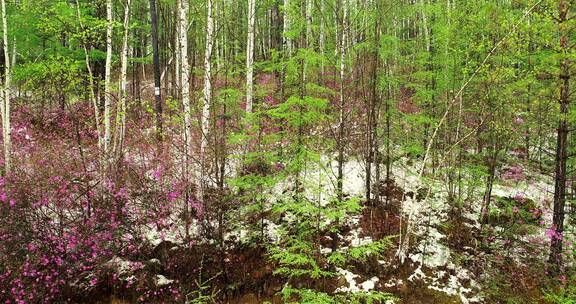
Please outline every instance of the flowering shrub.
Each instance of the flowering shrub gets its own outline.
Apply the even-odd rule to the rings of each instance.
[[[18,120],[14,140],[17,165],[11,175],[0,179],[0,276],[0,298],[7,303],[56,303],[81,301],[78,296],[90,296],[106,286],[122,286],[126,288],[138,288],[144,302],[167,293],[174,297],[179,296],[178,285],[157,286],[152,278],[149,284],[135,284],[135,277],[127,280],[103,266],[118,257],[135,261],[142,253],[142,246],[150,241],[150,230],[157,231],[161,238],[167,234],[175,235],[173,222],[181,215],[184,194],[188,184],[178,176],[173,159],[165,155],[155,156],[155,147],[144,138],[131,136],[134,151],[127,148],[123,158],[116,160],[106,169],[101,159],[94,134],[87,131],[90,119],[82,116],[90,110],[73,111],[69,115],[58,111],[58,123],[52,129],[49,117],[39,124],[23,107],[14,112]],[[202,203],[190,201],[196,208],[200,215]],[[138,281],[147,282],[142,276]]]
[[[508,167],[502,174],[501,176],[502,180],[509,181],[517,183],[521,181],[525,178],[525,174],[523,169],[520,165],[516,165],[514,166]]]

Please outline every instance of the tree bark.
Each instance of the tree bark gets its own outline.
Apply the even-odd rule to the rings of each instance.
[[[290,10],[290,0],[284,0],[283,9],[283,42],[284,46],[287,51],[289,56],[291,55],[292,51],[292,41],[293,40],[288,37],[288,32],[290,29],[289,8]]]
[[[128,47],[129,30],[130,10],[131,0],[126,0],[123,25],[124,30],[122,47],[121,52],[121,72],[119,86],[119,99],[120,103],[117,109],[116,122],[116,131],[115,152],[120,155],[122,152],[122,147],[124,142],[126,122],[126,114],[127,108],[126,104],[127,96],[127,81],[128,57],[129,45]]]
[[[163,129],[162,122],[162,117],[163,107],[161,97],[161,80],[160,63],[158,45],[158,24],[157,17],[156,0],[150,0],[151,29],[152,35],[153,56],[154,76],[154,85],[155,83],[154,92],[155,97],[156,117],[156,128],[158,141],[162,140]]]
[[[500,148],[494,143],[492,147],[492,152],[491,156],[488,161],[489,174],[486,178],[486,187],[484,192],[482,208],[481,215],[481,221],[482,225],[487,224],[489,220],[489,212],[492,192],[493,186],[496,176],[496,169],[498,162],[499,150]]]
[[[568,117],[570,101],[570,59],[565,55],[560,62],[560,74],[558,77],[560,89],[560,113],[557,132],[557,141],[555,163],[555,181],[553,223],[551,228],[554,232],[551,237],[549,264],[549,273],[554,276],[561,271],[562,263],[562,256],[564,223],[565,213],[566,189],[566,172],[568,153],[568,140],[569,126]],[[559,11],[558,24],[560,32],[560,46],[564,54],[569,54],[567,50],[569,46],[568,30],[565,25],[568,20],[569,4],[564,0],[559,1]]]
[[[341,38],[339,47],[340,49],[340,65],[339,70],[340,76],[339,109],[339,116],[338,139],[337,147],[338,153],[337,160],[338,164],[337,183],[337,197],[340,202],[343,198],[343,178],[344,156],[344,142],[345,120],[345,111],[344,107],[345,103],[344,93],[345,79],[345,55],[346,50],[345,46],[347,38],[346,34],[347,32],[347,25],[346,23],[348,11],[347,4],[347,0],[342,0],[342,7],[343,11],[341,23]]]
[[[366,174],[366,198],[368,202],[371,202],[372,194],[372,164],[375,163],[376,170],[378,170],[378,162],[375,162],[376,158],[375,156],[378,152],[376,135],[378,123],[376,115],[376,110],[378,102],[378,69],[380,64],[379,55],[380,27],[380,20],[377,14],[375,15],[374,32],[374,41],[372,53],[373,59],[371,75],[372,80],[371,87],[371,98],[369,101],[367,115],[367,151]],[[375,4],[377,9],[379,8],[378,4]],[[379,182],[377,178],[376,183]]]
[[[6,175],[10,174],[11,170],[11,134],[10,111],[10,100],[11,72],[9,51],[8,44],[8,35],[7,16],[5,0],[1,0],[3,33],[3,45],[5,61],[5,69],[4,76],[5,76],[3,97],[2,112],[1,110],[3,122],[2,121],[3,134],[4,160],[5,172]]]
[[[205,156],[208,145],[208,140],[209,130],[211,98],[212,91],[211,82],[211,59],[213,43],[213,0],[208,0],[207,7],[207,18],[206,41],[204,61],[204,77],[203,100],[203,105],[201,117],[201,123],[202,131],[201,136],[200,159],[200,177],[198,181],[198,198],[203,201],[203,189],[205,185],[205,179],[206,163]]]
[[[248,0],[248,32],[246,54],[246,113],[252,113],[253,103],[253,69],[254,51],[255,11],[255,0]]]
[[[106,31],[106,52],[105,75],[104,103],[104,152],[107,153],[109,149],[110,145],[111,137],[111,118],[112,98],[111,77],[112,55],[112,33],[113,27],[112,0],[107,0],[106,5],[107,24]]]

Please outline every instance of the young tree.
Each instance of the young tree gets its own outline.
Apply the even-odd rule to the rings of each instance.
[[[126,102],[128,93],[127,92],[127,84],[128,56],[129,47],[128,43],[129,35],[130,8],[131,0],[126,0],[125,6],[123,26],[124,30],[123,36],[123,40],[120,58],[121,58],[121,66],[119,86],[119,106],[117,109],[115,137],[116,137],[115,146],[115,153],[121,154],[124,141],[126,124],[126,115],[127,107]]]
[[[289,36],[288,38],[288,33],[291,29],[290,28],[291,25],[290,20],[290,12],[289,14],[290,6],[290,0],[284,0],[283,5],[283,43],[285,50],[287,50],[288,55],[290,55],[292,51],[292,40]]]
[[[338,164],[337,183],[337,196],[339,201],[343,200],[344,158],[344,147],[345,143],[344,139],[346,126],[345,125],[345,89],[344,91],[346,76],[345,74],[346,66],[345,62],[346,58],[346,46],[348,26],[347,20],[348,16],[348,0],[342,0],[341,3],[342,15],[340,31],[339,52],[340,57],[339,62],[340,89],[339,94],[339,121],[338,126],[337,149],[337,160]]]
[[[185,159],[185,166],[187,169],[190,154],[190,150],[192,147],[192,129],[191,116],[190,93],[190,72],[188,52],[188,21],[189,5],[188,0],[180,0],[179,3],[180,7],[178,9],[179,14],[178,31],[179,50],[178,51],[180,59],[179,73],[181,81],[180,86],[180,91],[184,113],[184,129],[185,147],[184,151]]]
[[[253,72],[254,68],[253,64],[254,58],[254,39],[256,10],[255,9],[255,0],[248,0],[248,26],[247,31],[248,33],[246,51],[246,112],[251,114],[252,110],[253,96],[254,92],[253,83]]]
[[[94,110],[94,119],[96,131],[98,139],[98,146],[101,150],[103,147],[103,142],[101,128],[100,113],[100,109],[96,97],[94,81],[94,76],[90,61],[87,44],[86,38],[84,32],[86,30],[83,23],[81,13],[79,1],[75,0],[76,8],[76,12],[80,28],[83,32],[82,39],[82,46],[84,55],[85,63],[88,75],[88,92],[90,101]]]
[[[560,113],[558,121],[555,161],[555,182],[553,206],[554,210],[552,228],[554,232],[551,238],[549,264],[550,262],[550,273],[554,275],[559,273],[562,262],[562,252],[565,214],[566,192],[567,170],[569,122],[568,118],[570,102],[570,82],[573,71],[571,57],[574,53],[571,49],[573,45],[570,40],[570,32],[569,21],[574,17],[570,13],[573,7],[573,1],[560,0],[558,3],[558,12],[557,23],[559,35],[559,45],[560,49],[559,64],[559,72],[558,77]]]
[[[106,31],[106,55],[105,72],[104,107],[104,153],[108,152],[111,140],[111,120],[112,98],[111,76],[112,64],[112,55],[113,50],[112,46],[113,16],[113,7],[112,0],[106,0],[106,16],[107,20]]]
[[[150,0],[149,3],[150,7],[151,23],[152,43],[153,51],[154,85],[154,90],[156,113],[156,127],[157,135],[159,142],[162,138],[163,134],[162,115],[163,109],[161,95],[161,83],[160,62],[158,40],[158,21],[156,4],[156,0]]]
[[[205,185],[206,153],[208,145],[210,120],[210,110],[212,98],[211,71],[211,59],[213,44],[213,26],[214,22],[213,13],[213,0],[207,0],[207,17],[206,40],[204,59],[204,78],[203,99],[203,103],[201,117],[201,136],[200,159],[200,177],[198,181],[198,198],[203,201],[203,189]]]
[[[11,170],[11,135],[10,112],[10,100],[11,72],[9,51],[8,44],[8,37],[7,14],[5,0],[1,0],[3,33],[3,43],[5,68],[4,73],[4,83],[1,112],[3,121],[2,127],[3,129],[3,138],[5,174],[9,174]]]

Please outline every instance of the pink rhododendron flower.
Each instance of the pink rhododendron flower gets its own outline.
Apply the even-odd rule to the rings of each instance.
[[[551,240],[562,240],[563,238],[563,237],[562,233],[557,231],[555,227],[554,226],[552,227],[547,229],[545,233],[546,236]]]

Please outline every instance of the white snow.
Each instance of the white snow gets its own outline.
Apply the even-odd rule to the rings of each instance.
[[[404,283],[402,279],[398,279],[392,278],[387,282],[383,284],[384,286],[388,288],[401,285]]]
[[[173,283],[174,281],[175,280],[167,279],[165,276],[161,275],[157,275],[156,274],[155,285],[159,287],[169,285]]]
[[[355,278],[359,276],[347,270],[340,268],[336,268],[337,272],[341,274],[345,279],[349,286],[347,287],[342,286],[337,289],[336,292],[341,292],[345,293],[350,292],[359,292],[360,290],[357,285]]]
[[[336,268],[337,272],[343,276],[348,284],[348,287],[341,286],[334,292],[339,293],[339,292],[346,293],[355,293],[363,291],[364,292],[368,292],[374,289],[376,285],[379,281],[379,277],[373,277],[370,279],[359,284],[356,282],[356,278],[360,276],[347,270],[340,268]]]
[[[379,278],[377,277],[372,277],[372,278],[360,284],[361,289],[366,292],[373,290],[378,282],[379,282]]]

